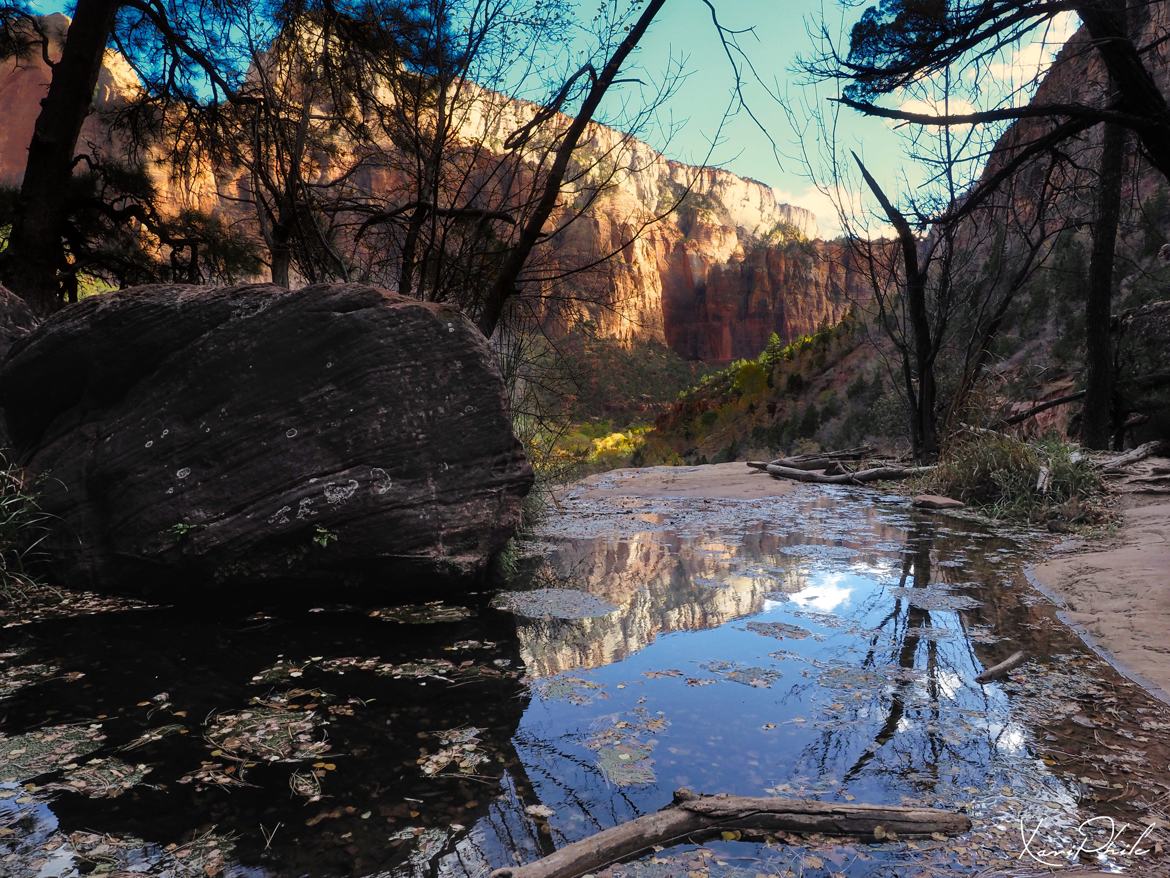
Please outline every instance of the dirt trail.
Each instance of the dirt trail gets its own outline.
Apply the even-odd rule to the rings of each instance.
[[[1117,535],[1100,542],[1071,546],[1069,554],[1058,555],[1030,571],[1037,582],[1062,608],[1062,617],[1093,647],[1108,657],[1121,671],[1152,691],[1155,695],[1170,704],[1170,496],[1139,492],[1140,483],[1128,480],[1118,486],[1123,496],[1124,519]],[[1148,468],[1165,467],[1170,461],[1163,459],[1150,459]]]

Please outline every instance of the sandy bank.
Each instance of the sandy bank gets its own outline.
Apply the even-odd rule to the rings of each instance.
[[[1080,547],[1071,554],[1061,555],[1031,569],[1036,581],[1062,609],[1061,617],[1082,635],[1089,644],[1109,658],[1124,673],[1170,703],[1170,501],[1163,497],[1151,502],[1150,496],[1128,495],[1125,500],[1124,522],[1117,535],[1104,541]]]
[[[698,466],[664,466],[616,470],[591,476],[578,483],[583,498],[624,496],[653,498],[664,497],[692,497],[698,499],[735,499],[746,500],[776,497],[790,493],[794,488],[794,483],[777,480],[762,472],[748,468],[742,461]]]

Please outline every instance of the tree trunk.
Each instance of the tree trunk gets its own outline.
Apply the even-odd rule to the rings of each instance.
[[[918,359],[919,386],[917,418],[918,424],[919,448],[915,459],[920,463],[932,463],[938,459],[939,445],[937,403],[937,385],[932,358],[923,357],[919,352]],[[926,335],[926,344],[931,344],[929,330]]]
[[[918,253],[918,241],[907,218],[890,200],[855,151],[853,155],[867,185],[878,201],[897,234],[905,273],[905,293],[910,322],[911,345],[914,359],[912,368],[908,356],[903,351],[903,372],[910,408],[910,436],[915,460],[919,463],[932,463],[937,459],[939,450],[937,404],[937,386],[934,368],[936,342],[933,338],[927,302],[928,266],[921,266]],[[914,377],[918,378],[915,394]]]
[[[923,475],[933,470],[933,466],[904,467],[898,466],[879,466],[851,473],[829,474],[768,463],[764,469],[774,478],[823,484],[861,484],[874,481],[910,478]]]
[[[498,273],[487,292],[477,322],[484,335],[490,338],[503,315],[505,305],[516,292],[520,275],[532,251],[540,239],[546,222],[556,206],[569,164],[586,129],[610,86],[614,83],[627,57],[637,46],[667,0],[649,0],[645,8],[599,73],[596,73],[583,101],[555,152],[548,175],[540,187],[540,197],[514,245],[509,250]]]
[[[1119,125],[1105,123],[1099,179],[1096,218],[1094,225],[1089,271],[1089,289],[1086,307],[1086,386],[1081,422],[1081,441],[1087,447],[1095,449],[1110,448],[1113,416],[1113,363],[1110,327],[1115,251],[1121,206],[1121,193],[1126,133]]]
[[[1130,35],[1125,0],[1086,0],[1076,4],[1076,11],[1092,39],[1092,43],[1107,69],[1118,100],[1117,109],[1140,118],[1145,123],[1134,127],[1144,149],[1146,158],[1170,181],[1170,106]]]
[[[270,251],[271,273],[271,282],[275,285],[288,289],[290,284],[291,248],[288,242],[284,241],[273,246]]]
[[[50,85],[34,127],[10,241],[3,258],[2,273],[5,284],[40,314],[48,314],[62,306],[60,272],[70,271],[64,257],[62,238],[68,218],[70,185],[77,144],[84,121],[89,114],[106,47],[120,0],[79,0],[60,57],[53,68]]]

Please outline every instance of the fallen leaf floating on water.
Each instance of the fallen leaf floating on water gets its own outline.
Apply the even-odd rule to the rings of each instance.
[[[481,745],[480,736],[481,730],[474,726],[447,730],[435,733],[440,745],[436,752],[430,753],[425,749],[421,751],[417,763],[425,776],[431,777],[450,769],[455,773],[471,775],[475,773],[478,767],[489,760],[488,756],[479,749]]]
[[[316,713],[258,706],[252,709],[217,715],[207,732],[208,739],[217,747],[237,758],[252,758],[260,761],[279,762],[297,761],[322,754],[329,750],[329,745],[323,736]]]
[[[131,765],[112,758],[91,760],[65,773],[62,780],[46,785],[44,789],[74,792],[93,798],[116,798],[141,782],[151,769],[144,764]]]
[[[433,601],[419,605],[408,605],[370,610],[367,615],[372,618],[404,624],[436,624],[462,621],[471,617],[473,612],[467,607],[446,604],[441,601]]]

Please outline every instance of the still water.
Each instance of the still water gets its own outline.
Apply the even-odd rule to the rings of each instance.
[[[611,869],[611,875],[898,875],[1047,873],[1040,859],[1147,875],[1165,874],[1158,848],[1167,803],[1170,714],[1081,644],[1022,575],[1037,540],[952,516],[913,512],[903,499],[812,485],[765,500],[624,497],[615,485],[606,500],[571,493],[541,527],[512,591],[408,608],[369,608],[328,601],[292,608],[236,607],[222,594],[214,606],[172,608],[77,597],[66,609],[7,614],[0,629],[0,876],[481,876],[668,804],[675,789],[943,807],[969,812],[976,829],[961,839],[731,841],[681,845]],[[1067,855],[1084,840],[1079,824],[1090,817],[1130,823],[1127,834],[1102,854]],[[1021,648],[1033,658],[1004,681],[980,686],[973,677]]]

